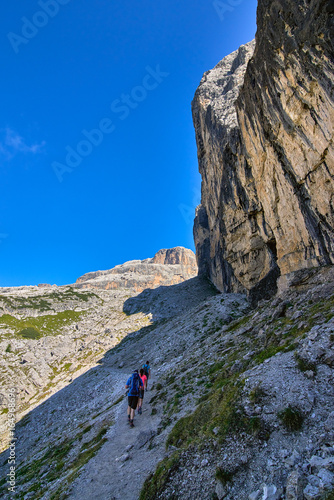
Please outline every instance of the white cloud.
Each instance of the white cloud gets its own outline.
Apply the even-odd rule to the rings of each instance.
[[[8,127],[2,130],[1,131],[2,138],[0,142],[0,154],[4,155],[9,159],[13,158],[17,153],[34,154],[41,153],[46,143],[44,141],[39,144],[34,144],[28,145],[22,136],[17,133]]]

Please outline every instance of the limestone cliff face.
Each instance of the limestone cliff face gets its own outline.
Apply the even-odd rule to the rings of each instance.
[[[75,286],[81,288],[104,289],[117,289],[126,288],[135,292],[140,292],[148,288],[155,288],[163,285],[165,286],[180,283],[197,275],[197,266],[195,254],[191,250],[181,247],[176,247],[171,249],[162,249],[152,258],[147,259],[130,261],[106,271],[99,271],[86,274],[77,279]]]
[[[207,274],[219,289],[225,291],[245,291],[259,297],[274,292],[278,275],[285,275],[301,269],[334,263],[334,161],[333,138],[334,108],[334,41],[333,2],[327,1],[259,0],[257,18],[258,28],[255,47],[253,41],[224,59],[211,71],[204,75],[193,102],[193,113],[198,149],[199,167],[202,178],[202,200],[196,214],[194,233],[200,274]]]

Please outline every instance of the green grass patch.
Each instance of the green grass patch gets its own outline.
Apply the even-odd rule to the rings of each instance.
[[[239,407],[240,391],[240,387],[230,380],[226,383],[223,393],[221,389],[215,389],[208,395],[206,395],[206,400],[200,404],[192,414],[182,418],[176,423],[167,439],[166,446],[186,447],[193,442],[197,442],[204,441],[208,438],[213,437],[213,429],[218,426],[219,430],[217,437],[222,442],[228,434],[234,434],[243,431],[250,433],[257,432],[261,427],[260,420],[255,417],[249,418],[244,413]],[[217,383],[221,386],[221,380]]]
[[[266,394],[263,388],[259,385],[257,385],[250,391],[249,396],[250,401],[254,404],[259,404],[266,395]]]
[[[316,364],[302,358],[296,354],[295,357],[297,364],[298,368],[303,372],[310,371],[314,371],[316,374],[317,369]]]
[[[265,360],[270,358],[276,355],[277,353],[282,352],[288,352],[294,350],[296,347],[294,343],[293,343],[289,340],[288,340],[282,345],[270,344],[269,346],[264,349],[254,357],[254,361],[259,364],[263,363]]]
[[[73,438],[64,440],[60,443],[52,446],[46,450],[44,454],[39,458],[26,464],[17,471],[17,477],[22,485],[41,477],[41,470],[47,466],[48,472],[44,479],[49,484],[56,480],[70,469],[70,482],[68,477],[64,480],[64,484],[60,491],[65,489],[77,475],[80,468],[88,462],[97,452],[100,448],[107,440],[104,436],[108,430],[109,426],[101,428],[97,435],[92,438],[89,442],[83,444],[79,450],[78,455],[73,459],[68,459],[77,441],[80,441],[84,435],[92,429],[90,425]],[[33,488],[35,484],[40,484],[35,482],[31,487]],[[42,487],[46,486],[43,482]]]
[[[84,443],[81,448],[81,452],[93,446],[94,446],[100,442],[105,434],[107,433],[108,429],[108,427],[105,427],[100,430],[100,431],[92,440],[87,443]],[[84,430],[83,432],[85,432]]]
[[[17,310],[30,309],[37,310],[40,312],[44,312],[53,310],[52,301],[56,301],[62,303],[67,301],[88,302],[91,298],[97,299],[100,303],[104,303],[102,299],[92,292],[80,292],[72,288],[68,288],[62,291],[53,291],[44,295],[39,295],[28,297],[19,297],[0,295],[0,300],[7,308]]]
[[[275,345],[271,345],[256,355],[254,359],[256,363],[260,364],[264,362],[265,360],[270,358],[272,357],[279,352],[282,352],[284,349],[284,347]]]
[[[19,332],[18,331],[18,335],[22,336],[23,338],[36,340],[42,337],[41,333],[34,328],[32,327],[29,327],[25,328]]]
[[[8,344],[8,345],[5,351],[7,353],[11,353],[12,352],[11,348],[11,344]]]
[[[92,428],[92,426],[91,425],[87,426],[83,431],[83,434],[88,433]]]
[[[124,397],[124,395],[120,396],[112,405],[112,406],[116,406],[117,405],[122,401],[123,401]]]
[[[17,310],[28,309],[26,308],[37,310],[40,312],[48,311],[52,309],[51,304],[41,296],[29,297],[17,297],[0,295],[0,301],[8,308]]]
[[[159,463],[155,472],[155,473],[150,475],[146,480],[142,488],[139,498],[139,500],[155,500],[157,497],[163,490],[167,484],[171,474],[177,470],[179,466],[180,454],[176,451],[170,458],[166,458]]]
[[[220,481],[223,485],[225,485],[232,480],[233,476],[233,473],[226,470],[220,467],[217,467],[215,474],[216,479]]]
[[[61,312],[54,315],[48,315],[36,317],[28,317],[23,319],[19,319],[6,313],[0,317],[0,327],[13,329],[15,334],[23,336],[24,338],[37,339],[43,336],[52,335],[56,335],[61,334],[65,326],[67,327],[74,323],[77,323],[85,313],[85,311],[76,311],[69,310]]]
[[[214,363],[216,364],[211,365],[209,369],[207,370],[207,374],[210,375],[211,375],[222,370],[222,369],[226,363],[226,362],[225,358],[224,360]]]
[[[227,330],[229,332],[233,332],[237,330],[251,321],[252,316],[250,315],[246,315],[248,316],[244,316],[236,320],[231,323]]]
[[[304,418],[300,410],[297,408],[289,405],[287,408],[282,411],[278,413],[278,416],[281,421],[286,429],[289,431],[297,431],[301,429],[303,424]]]

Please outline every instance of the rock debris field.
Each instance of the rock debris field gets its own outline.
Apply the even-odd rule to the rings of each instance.
[[[32,499],[169,499],[300,499],[313,500],[331,498],[334,485],[334,271],[329,268],[300,272],[288,288],[271,300],[260,302],[256,308],[251,307],[245,296],[238,294],[218,294],[205,279],[194,278],[179,284],[145,291],[136,296],[125,299],[123,307],[129,321],[139,316],[148,323],[127,334],[89,368],[24,416],[17,425],[17,498]],[[125,383],[130,373],[147,360],[151,361],[152,375],[144,400],[143,414],[135,416],[135,428],[129,429],[126,413]],[[8,451],[3,451],[0,463],[1,479],[6,476]],[[10,499],[2,479],[1,496]]]

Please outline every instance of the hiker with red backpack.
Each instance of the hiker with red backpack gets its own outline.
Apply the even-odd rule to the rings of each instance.
[[[138,370],[134,370],[133,374],[129,378],[125,386],[126,389],[128,389],[128,408],[127,412],[128,416],[128,420],[132,429],[134,426],[133,419],[134,421],[135,411],[138,405],[139,393],[140,389],[143,389],[144,387],[143,383],[139,375]]]
[[[151,371],[149,363],[149,361],[146,361],[146,364],[143,365],[142,368],[143,369],[145,374],[147,378],[146,390],[148,390],[148,380],[150,377]]]
[[[147,378],[145,374],[143,367],[142,369],[140,369],[139,375],[143,383],[143,388],[140,388],[139,393],[138,408],[137,406],[138,412],[138,414],[142,415],[142,407],[144,395],[144,392],[147,388]]]

